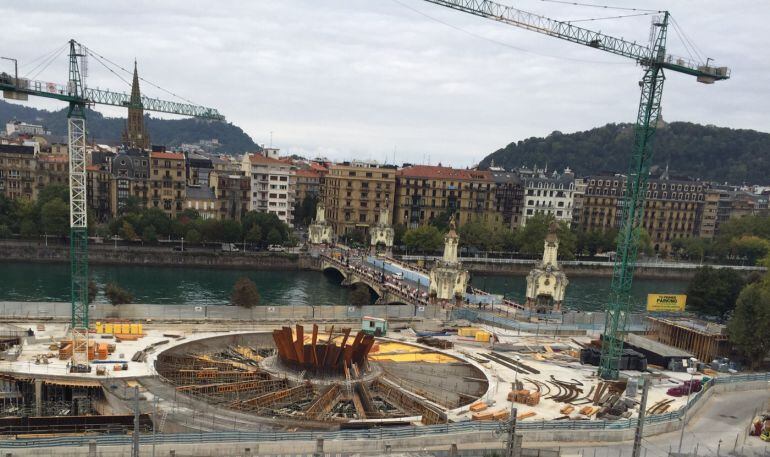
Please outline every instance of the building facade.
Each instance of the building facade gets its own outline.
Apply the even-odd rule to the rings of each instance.
[[[35,185],[37,170],[37,161],[34,147],[14,144],[0,144],[0,193],[11,199],[24,198],[35,199],[37,194]]]
[[[396,222],[412,228],[427,224],[435,218],[445,213],[455,216],[457,225],[461,225],[472,220],[493,221],[498,222],[495,182],[490,171],[467,170],[438,166],[417,165],[404,168],[397,172],[396,203]]]
[[[216,196],[218,209],[218,219],[231,219],[240,221],[249,209],[251,190],[251,179],[242,172],[228,172],[212,171],[210,175],[210,185]]]
[[[642,226],[650,236],[655,252],[668,253],[671,249],[671,242],[676,239],[699,236],[703,221],[704,202],[707,186],[696,180],[671,178],[665,176],[648,179],[643,215]],[[623,200],[625,194],[626,176],[618,174],[606,174],[588,177],[581,221],[581,227],[587,231],[599,230],[603,232],[611,228],[620,228]]]
[[[324,177],[323,196],[326,218],[332,226],[335,234],[339,236],[351,233],[356,230],[362,230],[368,235],[369,228],[379,222],[379,211],[382,206],[393,207],[396,184],[396,167],[363,162],[343,162],[343,163],[331,165],[328,174]]]
[[[500,220],[505,227],[512,229],[520,227],[522,220],[522,210],[524,190],[522,180],[518,173],[505,171],[492,171],[491,174],[495,187],[495,195],[494,193],[496,211],[499,215]]]
[[[112,160],[110,166],[110,170],[112,177],[110,184],[110,206],[113,216],[117,216],[127,204],[130,198],[134,197],[139,206],[146,207],[149,201],[149,178],[150,170],[148,153],[139,149],[125,149],[118,152]]]
[[[258,153],[253,153],[242,156],[242,170],[251,180],[251,198],[249,204],[249,210],[274,214],[282,221],[293,227],[296,181],[294,166],[289,163],[278,159],[265,156]]]
[[[160,208],[173,219],[184,209],[184,203],[186,195],[185,157],[183,153],[173,152],[158,152],[152,151],[149,156],[150,162],[150,174],[149,183],[150,191],[148,207]]]
[[[554,172],[549,175],[542,171],[536,170],[533,175],[524,178],[524,190],[522,220],[521,226],[525,226],[527,220],[538,214],[551,215],[557,221],[566,223],[568,226],[572,224],[575,187],[575,177],[569,168],[561,174]]]

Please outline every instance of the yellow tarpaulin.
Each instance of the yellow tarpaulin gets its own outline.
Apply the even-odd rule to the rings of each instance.
[[[683,312],[685,309],[687,295],[681,294],[648,294],[647,299],[647,311],[652,312]]]

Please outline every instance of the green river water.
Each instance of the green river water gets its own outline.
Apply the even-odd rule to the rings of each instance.
[[[244,274],[255,282],[264,305],[322,305],[347,303],[348,290],[340,286],[333,276],[311,271],[267,271],[128,266],[92,266],[90,275],[102,291],[105,284],[114,282],[133,293],[135,303],[209,305],[226,303],[235,281]],[[65,264],[21,263],[0,263],[0,301],[69,301],[69,266]],[[597,310],[602,308],[609,286],[609,278],[571,277],[567,291],[566,306],[571,309]],[[472,281],[475,286],[519,301],[523,299],[525,291],[525,276],[490,276],[476,274]],[[633,293],[638,306],[642,306],[647,293],[682,293],[686,286],[686,280],[639,280],[634,283]],[[106,302],[106,298],[100,293],[96,302]]]

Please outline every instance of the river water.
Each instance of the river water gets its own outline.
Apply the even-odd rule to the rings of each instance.
[[[135,303],[208,305],[227,303],[235,280],[245,275],[256,283],[263,305],[322,305],[347,303],[348,290],[339,286],[339,280],[330,275],[311,271],[267,271],[128,266],[91,266],[91,276],[100,290],[96,302],[108,302],[101,291],[107,283],[114,282],[133,293]],[[69,301],[69,264],[18,263],[0,263],[0,301]],[[571,309],[596,310],[603,309],[609,286],[609,278],[572,277],[567,290],[566,307]],[[474,285],[495,294],[501,294],[521,302],[525,293],[525,276],[491,276],[475,274],[472,281]],[[686,287],[686,281],[641,279],[634,282],[633,292],[636,308],[642,307],[648,293],[682,293]]]

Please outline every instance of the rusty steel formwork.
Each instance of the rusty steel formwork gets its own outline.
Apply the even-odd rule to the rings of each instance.
[[[381,378],[373,382],[373,386],[379,395],[390,403],[395,405],[407,414],[416,413],[422,416],[422,422],[427,425],[439,424],[447,421],[446,415],[442,412],[440,408],[431,405],[426,401],[402,389],[388,381]]]
[[[278,351],[278,356],[281,362],[289,367],[315,374],[330,375],[337,375],[344,374],[346,378],[350,378],[350,372],[360,372],[367,364],[367,357],[374,343],[374,337],[359,331],[353,339],[352,343],[348,344],[350,338],[351,328],[342,329],[342,340],[338,346],[335,341],[334,326],[330,328],[325,342],[318,342],[319,332],[318,326],[314,324],[309,344],[305,341],[304,328],[298,324],[295,329],[296,338],[290,327],[285,326],[281,329],[273,330],[273,338]]]

